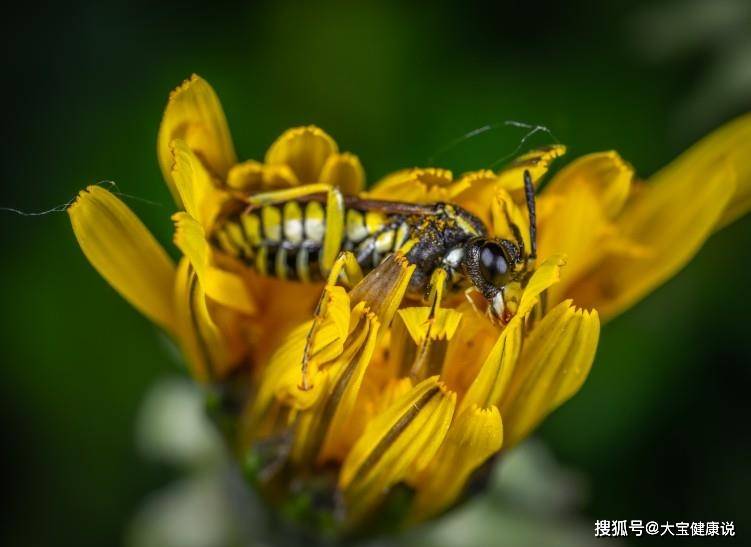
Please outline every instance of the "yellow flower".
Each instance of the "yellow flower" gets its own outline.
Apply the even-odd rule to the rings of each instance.
[[[523,205],[523,172],[529,171],[536,185],[565,149],[560,145],[527,153],[499,172],[479,171],[454,179],[450,171],[433,168],[403,170],[388,176],[366,192],[364,171],[357,157],[341,152],[328,134],[313,126],[289,129],[271,145],[264,160],[238,163],[222,108],[211,86],[195,75],[171,94],[159,133],[157,150],[163,174],[180,209],[174,216],[175,243],[183,255],[177,266],[125,204],[99,186],[86,188],[69,210],[74,231],[87,258],[118,292],[179,342],[197,380],[226,387],[227,397],[241,406],[228,439],[242,461],[255,461],[259,487],[277,502],[293,494],[339,499],[345,528],[367,522],[401,484],[412,493],[405,520],[420,521],[442,512],[457,501],[469,479],[498,454],[510,449],[580,388],[594,361],[601,321],[622,312],[683,267],[712,233],[745,213],[751,205],[751,163],[742,155],[751,149],[751,114],[740,118],[713,133],[647,181],[636,180],[632,168],[614,152],[595,153],[573,160],[538,195],[539,265],[525,285],[516,287],[513,315],[505,325],[490,321],[477,294],[446,296],[437,311],[405,296],[414,267],[401,251],[393,254],[352,287],[288,282],[258,275],[214,248],[208,237],[238,196],[320,182],[366,198],[417,203],[449,202],[465,208],[483,221],[493,237],[510,237],[509,220],[521,227],[527,249],[530,243]],[[318,325],[310,336],[314,310],[321,294]],[[300,368],[307,351],[309,359],[305,383]]]

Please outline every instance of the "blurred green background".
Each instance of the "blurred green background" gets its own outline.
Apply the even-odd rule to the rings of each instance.
[[[370,182],[399,167],[422,164],[454,139],[476,128],[509,120],[546,125],[569,149],[569,158],[593,151],[616,149],[646,177],[712,128],[751,108],[751,19],[748,1],[632,2],[593,3],[578,1],[475,5],[434,3],[410,7],[399,3],[363,2],[304,6],[295,2],[221,3],[76,2],[64,5],[25,4],[3,20],[4,132],[1,205],[34,212],[64,203],[87,183],[115,180],[122,192],[159,204],[125,199],[170,250],[172,203],[159,173],[155,152],[156,133],[168,92],[194,71],[212,83],[222,100],[240,157],[260,159],[270,142],[287,127],[315,122],[363,160]],[[145,495],[172,479],[176,471],[144,460],[137,451],[132,428],[140,403],[152,381],[178,369],[157,332],[107,285],[82,257],[64,213],[30,217],[0,213],[3,302],[0,392],[4,463],[2,545],[116,545]],[[596,364],[580,395],[550,418],[539,434],[563,464],[579,470],[588,483],[585,519],[735,520],[739,535],[748,537],[751,439],[748,428],[751,343],[748,318],[751,218],[745,218],[713,237],[689,267],[645,301],[604,328]],[[489,166],[515,149],[525,131],[506,127],[466,140],[435,160],[456,172]],[[549,136],[537,135],[529,144],[550,142]]]

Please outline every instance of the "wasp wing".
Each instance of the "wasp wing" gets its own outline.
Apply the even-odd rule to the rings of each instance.
[[[345,196],[345,203],[346,207],[362,211],[377,211],[382,213],[400,215],[422,215],[424,216],[435,215],[439,210],[436,204],[423,204],[403,202],[380,200],[362,199],[356,196]]]

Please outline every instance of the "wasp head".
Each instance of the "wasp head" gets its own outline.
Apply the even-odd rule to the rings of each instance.
[[[515,242],[505,239],[491,239],[483,237],[477,237],[469,240],[465,243],[461,266],[464,273],[469,279],[474,287],[479,291],[488,302],[488,311],[492,318],[506,322],[509,317],[509,312],[515,311],[509,309],[505,300],[505,294],[509,285],[517,281],[525,271],[526,261],[522,250]]]

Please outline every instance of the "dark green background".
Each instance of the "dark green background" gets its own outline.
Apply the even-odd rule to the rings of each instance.
[[[22,5],[17,15],[4,14],[2,205],[35,212],[67,201],[80,187],[102,180],[116,180],[121,191],[162,205],[127,201],[171,251],[171,202],[154,156],[156,132],[168,92],[194,71],[211,82],[222,99],[240,158],[260,158],[271,141],[287,127],[314,122],[330,132],[343,148],[359,154],[372,181],[393,169],[423,163],[446,144],[474,128],[511,119],[548,125],[572,156],[615,148],[646,177],[711,128],[750,108],[749,102],[724,100],[722,90],[734,87],[714,67],[721,56],[711,38],[678,56],[659,55],[661,41],[669,42],[676,25],[662,26],[642,14],[647,3],[573,1],[483,6],[344,3],[313,8],[287,2],[246,5],[186,2],[179,5],[83,2],[62,6]],[[175,369],[153,327],[117,295],[86,262],[75,241],[66,214],[29,217],[1,213],[3,310],[0,391],[6,507],[1,516],[3,545],[116,545],[143,495],[169,480],[171,471],[144,462],[134,447],[133,424],[141,397],[153,380]],[[604,328],[594,371],[580,394],[546,423],[541,432],[563,464],[583,470],[590,482],[589,518],[664,520],[735,520],[739,535],[749,536],[749,402],[751,343],[748,324],[751,221],[748,217],[713,237],[690,267],[642,303]],[[485,167],[514,150],[524,132],[504,128],[464,142],[437,161],[456,171]],[[709,81],[721,98],[693,112],[688,99]],[[725,48],[738,22],[730,18],[728,30],[716,33]],[[673,24],[683,18],[680,2],[671,13]]]

